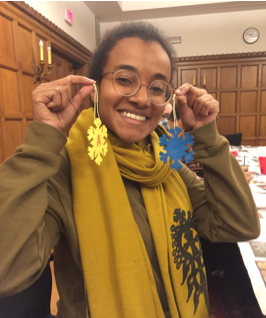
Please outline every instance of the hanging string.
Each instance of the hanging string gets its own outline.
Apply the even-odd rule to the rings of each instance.
[[[94,118],[96,118],[96,112],[97,110],[97,115],[100,120],[100,117],[98,105],[98,93],[96,83],[95,81],[93,85],[95,94],[94,99]]]
[[[174,124],[174,131],[176,127],[178,127],[176,114],[175,101],[176,96],[174,93],[173,98],[173,110]]]

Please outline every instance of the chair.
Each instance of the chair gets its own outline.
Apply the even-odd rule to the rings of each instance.
[[[42,274],[36,282],[25,290],[17,294],[0,300],[0,318],[48,318],[53,317],[50,313],[50,304],[51,298],[52,280],[51,271],[49,261],[47,265]]]
[[[238,133],[236,134],[224,135],[224,137],[228,140],[230,145],[235,146],[239,146],[241,145],[242,137],[242,133]]]

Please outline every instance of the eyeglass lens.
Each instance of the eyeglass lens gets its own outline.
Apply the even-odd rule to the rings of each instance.
[[[136,74],[130,71],[124,70],[119,70],[114,74],[113,81],[114,88],[120,95],[125,96],[130,96],[136,93],[140,86],[140,80]],[[149,85],[148,90],[148,96],[151,103],[158,105],[163,105],[170,100],[172,92],[172,88],[169,84],[165,82],[160,80],[156,80]]]

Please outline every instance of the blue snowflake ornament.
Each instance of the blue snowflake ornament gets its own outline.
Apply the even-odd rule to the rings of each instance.
[[[169,131],[170,135],[168,136],[165,134],[159,138],[160,140],[160,146],[165,146],[160,153],[160,158],[164,163],[171,162],[171,167],[176,170],[180,169],[182,166],[179,161],[186,164],[193,160],[194,151],[186,152],[189,148],[187,145],[191,146],[194,144],[193,137],[188,133],[183,132],[181,135],[182,130],[176,127],[175,129],[170,129]]]

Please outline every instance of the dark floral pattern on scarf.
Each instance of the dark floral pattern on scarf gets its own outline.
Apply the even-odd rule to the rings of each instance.
[[[186,212],[180,209],[175,209],[173,217],[173,221],[177,224],[171,226],[171,233],[173,250],[172,255],[174,258],[174,262],[178,271],[182,265],[183,275],[183,280],[181,284],[182,285],[186,282],[188,290],[187,303],[194,292],[193,298],[194,304],[194,316],[198,307],[200,294],[204,295],[206,305],[208,308],[208,297],[206,284],[207,283],[203,260],[199,237],[197,233],[195,218],[190,211]]]

